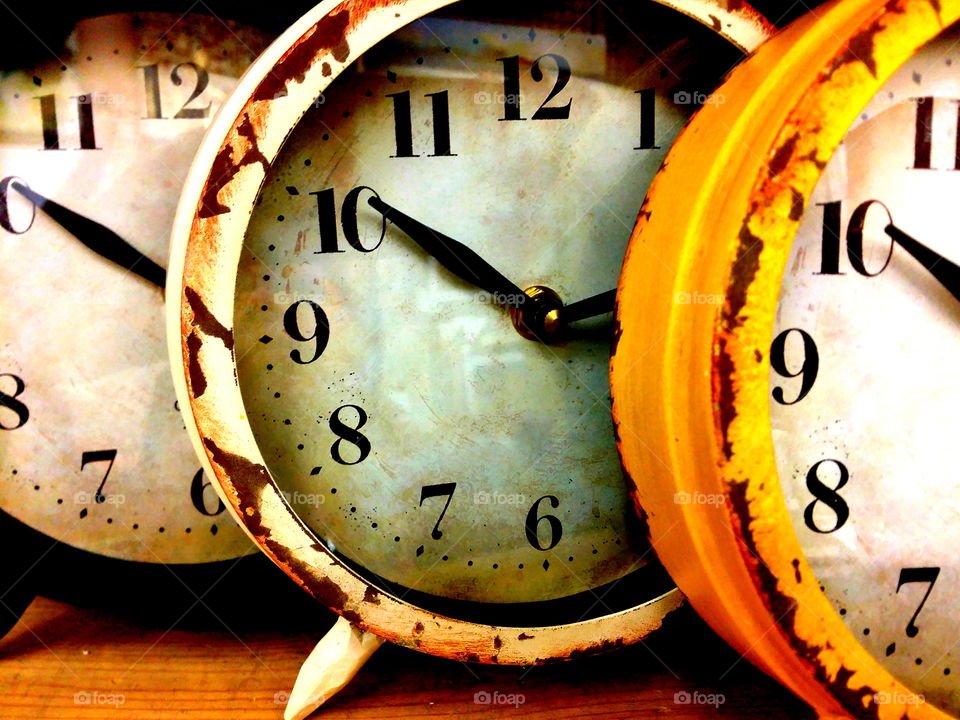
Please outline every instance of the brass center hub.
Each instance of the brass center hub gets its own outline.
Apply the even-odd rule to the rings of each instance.
[[[523,291],[528,298],[520,307],[510,306],[509,313],[513,324],[518,333],[525,338],[533,341],[546,342],[558,335],[561,329],[560,312],[564,304],[559,295],[550,288],[543,286],[533,286]]]

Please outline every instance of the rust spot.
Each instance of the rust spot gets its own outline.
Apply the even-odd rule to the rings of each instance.
[[[785,142],[778,148],[773,157],[768,164],[771,176],[775,177],[780,175],[787,166],[793,154],[800,139],[800,133],[795,133]]]
[[[742,538],[741,554],[750,572],[758,581],[764,596],[770,600],[768,609],[778,617],[782,614],[786,622],[781,623],[787,626],[792,626],[797,604],[794,599],[783,596],[777,588],[777,579],[766,564],[761,561],[752,533],[751,523],[752,519],[746,493],[748,481],[730,482],[726,501],[733,511],[734,524],[739,526],[738,538]]]
[[[736,391],[734,383],[735,366],[732,358],[727,350],[727,337],[720,337],[715,367],[714,381],[716,385],[717,408],[723,441],[722,450],[727,460],[732,458],[732,445],[729,438],[729,428],[737,416],[736,405]]]
[[[802,576],[799,569],[800,562],[798,558],[794,558],[791,563],[794,569],[795,579],[798,584],[802,583]]]
[[[821,171],[825,170],[827,165],[827,161],[818,158],[815,150],[813,150],[801,159],[812,163]],[[818,128],[812,131],[814,135],[819,132],[820,128]]]
[[[573,650],[569,654],[569,659],[612,651],[624,647],[626,643],[623,639],[618,638],[604,641]]]
[[[533,639],[535,636],[524,633],[520,633],[518,636],[518,640],[520,640],[520,641]]]
[[[287,78],[292,78],[297,82],[302,82],[307,72],[319,55],[327,51],[331,51],[335,60],[342,63],[349,57],[350,49],[346,37],[346,33],[350,26],[350,11],[345,9],[339,12],[328,14],[317,23],[308,34],[288,50],[275,66],[274,70],[266,76],[252,96],[253,101],[272,100],[286,95]]]
[[[419,622],[417,622],[414,626],[413,630],[414,634],[419,634],[423,633],[424,629],[424,627],[423,623]]]
[[[852,62],[861,62],[868,69],[872,76],[876,78],[877,74],[876,60],[874,56],[876,35],[886,27],[878,19],[868,28],[850,39],[842,52],[836,59],[826,74],[828,78],[841,67]],[[899,0],[890,0],[885,4],[884,14],[896,13],[901,14],[905,12],[901,6]],[[939,0],[929,0],[939,15],[940,11]]]
[[[619,344],[622,338],[623,330],[619,317],[619,304],[617,304],[614,311],[614,325],[611,343],[611,357],[615,357],[617,353]]]
[[[363,601],[367,603],[379,606],[381,604],[380,593],[373,586],[368,586],[365,591]]]
[[[311,584],[311,594],[323,603],[330,607],[340,608],[347,602],[347,595],[330,579],[321,577]],[[344,613],[344,617],[353,622],[351,618],[346,617],[348,613]]]
[[[464,661],[469,662],[479,663],[480,661],[479,655],[471,652],[472,653],[465,653],[463,656]]]
[[[342,617],[355,625],[363,627],[363,618],[357,611],[342,609],[348,596],[331,580],[324,578],[319,578],[318,582],[329,584],[330,588],[335,588],[337,593],[335,597],[336,604],[329,599],[322,597],[311,589],[311,593],[319,600],[329,607],[339,610]]]
[[[635,516],[636,523],[643,536],[650,540],[652,537],[649,525],[649,516],[646,510],[641,503],[638,493],[639,487],[627,470],[623,462],[622,453],[618,453],[620,460],[620,468],[634,505],[636,515]],[[622,449],[619,427],[619,423],[614,423],[615,437],[615,442],[618,449]]]
[[[763,362],[763,356],[761,352],[759,350],[755,349],[754,351],[754,355],[755,359],[758,364]]]
[[[234,148],[232,144],[225,145],[216,156],[203,192],[198,213],[198,218],[205,219],[230,212],[230,208],[220,202],[218,197],[223,188],[227,186],[241,169],[249,164],[260,163],[266,173],[269,169],[269,162],[260,150],[255,129],[247,113],[237,129],[237,133],[248,141],[249,147],[237,161],[234,160]]]
[[[733,330],[742,324],[740,314],[747,302],[747,295],[759,268],[760,256],[765,244],[762,239],[752,233],[749,228],[749,220],[756,208],[752,208],[742,226],[739,238],[740,242],[736,261],[732,267],[731,278],[729,282],[726,303],[724,311],[727,330]]]
[[[202,440],[212,460],[226,472],[241,497],[257,497],[260,491],[266,486],[270,484],[270,477],[264,465],[254,463],[245,458],[222,449],[217,444],[212,438],[207,437]]]
[[[708,16],[711,21],[713,30],[719,33],[722,29],[722,23],[720,19],[714,15],[710,14]]]
[[[191,388],[193,397],[198,398],[203,396],[207,387],[207,382],[199,361],[199,353],[203,343],[195,330],[192,330],[186,340],[188,368]]]
[[[729,482],[728,505],[733,511],[732,518],[737,536],[741,539],[741,554],[751,574],[758,583],[768,610],[777,620],[788,642],[802,662],[811,668],[816,679],[855,717],[879,719],[879,707],[871,700],[865,714],[863,699],[875,696],[877,690],[866,685],[851,689],[848,682],[855,673],[842,665],[836,672],[835,677],[831,678],[819,659],[822,650],[830,647],[829,643],[823,648],[804,642],[797,637],[793,629],[796,614],[797,602],[779,591],[777,579],[766,565],[760,560],[751,525],[753,519],[746,496],[746,491],[749,481]]]
[[[790,221],[799,221],[802,217],[805,207],[805,203],[803,195],[794,188],[791,188],[792,197],[791,210],[789,215]]]
[[[502,641],[500,637],[499,636],[495,636],[493,641],[493,645],[496,650],[499,650],[502,646]]]
[[[220,339],[228,350],[232,351],[234,347],[234,339],[232,331],[223,326],[209,310],[206,306],[198,292],[188,286],[185,289],[186,298],[194,316],[193,325],[206,335]]]
[[[713,380],[718,413],[723,439],[723,451],[728,461],[732,456],[732,448],[729,438],[729,428],[736,417],[735,363],[727,347],[728,339],[731,332],[742,324],[741,312],[746,305],[748,293],[759,268],[759,259],[764,246],[763,241],[749,230],[749,220],[756,208],[753,206],[745,219],[740,232],[740,245],[738,249],[738,259],[733,266],[724,309],[724,321],[726,333],[721,336],[718,343]]]
[[[332,68],[328,62],[324,62],[322,65],[322,73],[324,77],[330,77],[332,74]]]

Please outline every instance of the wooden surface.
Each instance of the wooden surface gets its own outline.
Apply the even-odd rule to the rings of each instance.
[[[33,720],[38,718],[103,719],[277,720],[282,717],[283,702],[301,663],[319,636],[316,629],[309,634],[295,631],[248,632],[222,625],[205,632],[144,625],[45,599],[38,599],[8,636],[0,641],[0,719]],[[545,667],[515,668],[464,665],[385,645],[351,685],[314,718],[477,718],[500,717],[549,718],[722,718],[813,719],[809,709],[739,657],[690,612],[680,611],[669,626],[645,643],[607,655]],[[332,624],[332,615],[318,607],[314,627]],[[478,693],[498,694],[499,705],[476,703]]]

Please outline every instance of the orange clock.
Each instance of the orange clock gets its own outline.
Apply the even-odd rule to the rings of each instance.
[[[677,141],[649,195],[627,254],[619,296],[620,337],[612,362],[612,384],[620,450],[654,544],[664,564],[698,611],[741,652],[808,701],[823,717],[942,719],[960,715],[958,511],[960,507],[955,410],[960,384],[955,371],[960,353],[960,248],[955,231],[960,193],[958,110],[960,106],[960,2],[846,0],[826,5],[773,39],[733,74]]]

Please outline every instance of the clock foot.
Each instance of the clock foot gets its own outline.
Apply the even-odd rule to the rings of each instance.
[[[303,720],[348,684],[372,655],[385,642],[382,638],[360,629],[341,617],[314,649],[302,666],[290,695],[284,714],[284,720]]]

